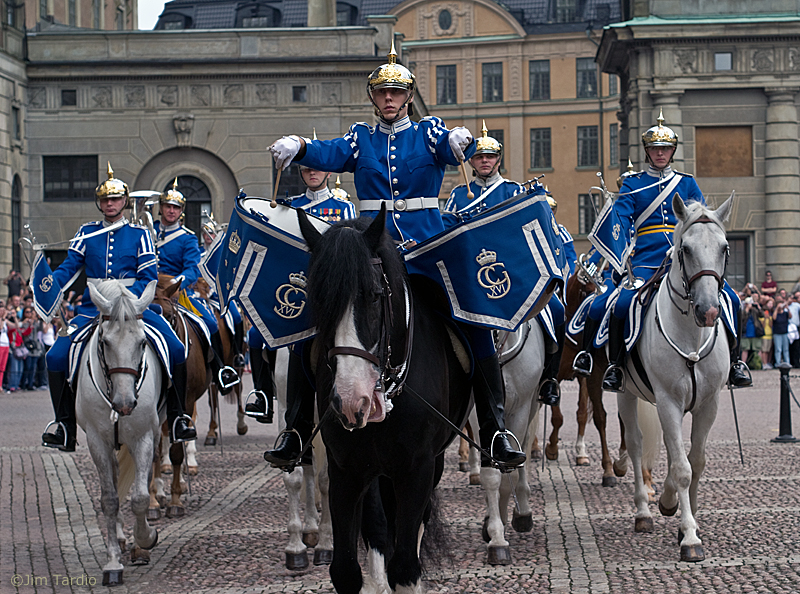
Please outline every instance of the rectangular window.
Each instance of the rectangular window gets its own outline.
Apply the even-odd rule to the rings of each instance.
[[[598,126],[579,126],[577,129],[578,151],[578,167],[598,166]]]
[[[619,94],[618,85],[618,79],[617,75],[609,74],[609,96],[613,96]]]
[[[77,105],[77,91],[74,89],[65,89],[61,91],[61,106],[65,107]]]
[[[116,24],[117,30],[121,31],[124,30],[125,18],[124,8],[121,5],[116,12]]]
[[[437,104],[457,104],[457,88],[456,65],[442,65],[436,67],[437,87]]]
[[[68,0],[68,24],[71,26],[76,26],[77,22],[76,15],[76,4],[77,0]]]
[[[747,284],[751,279],[749,271],[749,243],[746,237],[737,238],[729,236],[727,237],[730,250],[729,258],[726,270],[725,277],[731,287],[738,291]]]
[[[44,19],[47,15],[48,14],[47,7],[47,0],[40,0],[39,5],[39,12],[40,12],[39,16],[40,20]]]
[[[101,29],[101,20],[100,16],[101,12],[101,0],[92,0],[93,18],[93,28],[97,29]]]
[[[597,68],[593,58],[578,58],[576,61],[576,76],[577,98],[593,98],[598,96],[597,91]]]
[[[6,2],[6,20],[7,24],[11,27],[16,27],[16,21],[17,23],[16,14],[17,9],[15,8],[15,4],[10,2]]]
[[[753,151],[752,126],[720,126],[718,127],[695,127],[695,134],[696,176],[701,177],[753,177]]]
[[[94,190],[98,184],[98,158],[95,156],[43,156],[44,201],[93,200],[95,196]]]
[[[496,62],[494,63],[483,63],[482,68],[483,94],[483,102],[503,102],[503,67],[502,62]]]
[[[495,130],[488,130],[488,136],[489,136],[497,140],[500,144],[504,146],[504,130],[500,129]],[[504,170],[504,158],[505,154],[503,150],[499,168],[500,171]]]
[[[592,194],[579,194],[579,235],[587,235],[593,228],[597,215],[594,205]]]
[[[531,169],[550,169],[552,166],[551,153],[551,128],[540,128],[538,129],[531,129]]]
[[[13,139],[19,141],[20,141],[22,136],[21,131],[21,119],[20,110],[18,107],[12,106],[11,111],[11,120]]]
[[[293,102],[300,102],[304,103],[307,102],[307,86],[293,86],[292,89]]]
[[[530,100],[550,100],[550,64],[549,60],[533,60],[529,62],[530,86]]]
[[[719,52],[715,54],[715,71],[728,71],[732,70],[732,53],[728,52]]]
[[[565,23],[574,22],[576,19],[576,0],[556,0],[556,21],[560,23]]]
[[[618,125],[615,123],[609,125],[609,162],[611,167],[616,167],[619,163],[619,148],[618,129]]]

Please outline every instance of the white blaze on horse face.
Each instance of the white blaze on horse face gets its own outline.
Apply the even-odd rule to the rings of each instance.
[[[351,425],[362,429],[368,422],[381,422],[385,417],[386,412],[382,392],[376,392],[375,387],[379,377],[379,371],[369,360],[356,356],[339,354],[336,359],[335,389],[342,401],[342,412]],[[349,347],[367,350],[359,340],[356,331],[353,305],[351,303],[339,324],[335,334],[335,347]]]
[[[144,340],[144,332],[139,328],[131,328],[121,329],[119,324],[109,324],[103,334],[106,363],[109,369],[122,367],[134,369],[138,369],[143,357],[141,344]],[[138,398],[136,388],[137,377],[129,373],[115,373],[110,376],[113,392],[109,395],[114,409],[122,416],[130,415],[136,407]]]
[[[725,251],[727,244],[724,231],[714,224],[697,224],[689,227],[681,239],[681,243],[685,250],[684,262],[685,272],[688,278],[703,270],[713,271],[721,276],[725,271]],[[698,326],[713,327],[720,313],[719,293],[720,289],[718,281],[713,275],[704,275],[695,279],[692,283],[690,289],[694,303],[694,310],[693,315]]]

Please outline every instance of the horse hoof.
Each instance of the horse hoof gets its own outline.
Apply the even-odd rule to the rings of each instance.
[[[654,521],[652,517],[644,517],[640,518],[635,518],[635,533],[652,533],[654,530]]]
[[[303,531],[302,541],[307,547],[312,548],[316,547],[319,541],[319,532],[307,532]]]
[[[127,549],[127,541],[124,539],[118,539],[118,543],[120,550],[121,553],[125,553]]]
[[[662,516],[670,517],[675,515],[680,504],[676,502],[675,507],[669,508],[665,507],[659,498],[658,504],[658,508]]]
[[[313,563],[315,566],[324,565],[329,565],[332,563],[333,555],[333,551],[331,550],[315,549],[314,554],[314,558]]]
[[[482,524],[481,535],[484,542],[488,543],[492,540],[488,532],[488,521],[489,519],[487,515],[484,519]]]
[[[511,525],[513,529],[517,532],[524,533],[532,531],[533,525],[532,514],[526,514],[522,515],[515,515],[512,519]]]
[[[506,546],[504,547],[488,547],[488,563],[491,565],[507,565],[511,564],[510,548]]]
[[[131,564],[136,566],[141,565],[145,565],[149,564],[150,560],[150,555],[149,551],[135,544],[131,549]]]
[[[247,434],[248,430],[248,426],[246,425],[242,425],[244,426],[237,426],[237,434],[241,436]]]
[[[617,461],[614,461],[612,465],[613,470],[615,475],[618,477],[623,477],[626,475],[627,471],[627,467],[625,466],[619,466],[617,465]]]
[[[207,446],[216,446],[217,440],[218,439],[214,436],[208,436],[205,438],[204,445]]]
[[[680,551],[680,558],[682,562],[696,562],[703,561],[705,558],[703,547],[701,544],[695,545],[681,546]]]
[[[549,445],[545,447],[545,455],[548,460],[554,461],[558,459],[558,453],[559,455],[558,448],[556,447],[551,449]]]
[[[478,474],[471,474],[469,478],[469,484],[472,485],[479,485],[481,484],[480,475]]]
[[[188,474],[191,476],[196,476],[198,473],[198,466],[188,466]]]
[[[162,474],[171,475],[172,473],[172,465],[170,464],[162,464],[161,468],[161,472]]]
[[[167,500],[166,495],[157,495],[156,498],[160,508],[165,508],[167,503]]]
[[[679,528],[678,529],[678,544],[680,545],[683,540],[685,535],[684,535],[683,531]],[[700,530],[696,531],[696,536],[701,539]]]
[[[123,584],[123,570],[122,569],[118,570],[104,570],[103,575],[102,586],[115,586]]]
[[[590,464],[588,457],[576,457],[576,465],[579,466],[589,466]]]
[[[175,505],[171,505],[167,507],[166,516],[168,518],[179,518],[185,516],[185,508],[182,506]]]
[[[304,551],[301,553],[285,553],[286,559],[285,565],[288,570],[302,570],[307,568],[309,564],[307,553],[308,552]]]
[[[469,472],[470,468],[470,466],[468,462],[459,462],[459,469],[458,467],[459,472]]]
[[[159,506],[154,508],[148,508],[146,513],[146,517],[147,521],[158,521],[161,517],[161,510]]]
[[[542,456],[542,452],[540,448],[536,448],[531,450],[531,459],[534,460],[541,460]]]
[[[143,545],[138,548],[143,551],[148,551],[154,548],[158,544],[159,538],[158,531],[154,529],[154,534],[153,541],[148,545]],[[147,556],[149,562],[149,552]]]
[[[605,487],[613,487],[617,485],[617,481],[615,476],[604,476],[602,480],[602,486]]]

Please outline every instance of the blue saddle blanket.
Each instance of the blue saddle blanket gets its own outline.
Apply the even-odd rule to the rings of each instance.
[[[582,302],[569,321],[566,330],[568,335],[574,338],[582,333],[585,326],[585,323],[594,300],[597,295],[595,293],[591,293]]]
[[[520,194],[448,229],[408,250],[404,255],[408,273],[424,275],[440,284],[447,296],[452,315],[456,320],[500,330],[515,331],[523,322],[542,311],[549,299],[548,289],[555,283],[557,292],[562,290],[568,267],[563,249],[556,248],[559,230],[543,194]]]

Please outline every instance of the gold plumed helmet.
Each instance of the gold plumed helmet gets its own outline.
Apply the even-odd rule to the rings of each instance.
[[[318,140],[316,133],[315,127],[313,128],[312,129],[312,138],[313,142]],[[297,165],[299,170],[301,171],[306,169],[310,169],[310,167],[298,163]]]
[[[621,190],[622,185],[624,182],[625,178],[629,177],[635,173],[633,165],[629,157],[626,171],[618,177],[616,181],[618,189]]]
[[[202,225],[202,230],[208,235],[213,238],[216,236],[217,231],[217,227],[216,222],[214,218],[213,213],[209,213],[208,218]]]
[[[370,74],[367,85],[367,94],[374,106],[373,91],[377,89],[390,88],[402,89],[410,92],[409,97],[405,104],[409,104],[409,116],[412,112],[410,102],[413,97],[415,89],[415,77],[405,66],[396,63],[397,54],[395,50],[394,41],[393,39],[391,48],[387,57],[388,62],[377,68]],[[382,116],[375,105],[378,117]]]
[[[337,178],[335,184],[335,189],[331,191],[335,198],[342,200],[349,200],[350,196],[346,191],[341,188],[340,176],[337,175]]]
[[[501,155],[502,153],[503,147],[501,143],[488,135],[488,130],[483,119],[482,130],[482,137],[477,140],[475,155],[482,154],[494,154]]]
[[[178,179],[176,176],[172,188],[167,191],[162,193],[159,199],[159,205],[169,204],[177,206],[183,209],[185,206],[186,201],[182,193],[177,190],[178,183]]]
[[[548,187],[545,186],[546,197],[548,204],[553,212],[554,215],[556,215],[558,206],[557,202],[549,191]]]
[[[650,128],[642,134],[642,143],[645,148],[654,147],[671,147],[676,148],[678,144],[678,135],[671,129],[663,125],[664,119],[662,109],[657,120],[657,125]]]
[[[99,210],[99,200],[123,196],[126,198],[125,209],[130,206],[129,190],[128,185],[118,179],[114,178],[114,173],[109,161],[107,167],[108,179],[96,187],[96,204]]]

